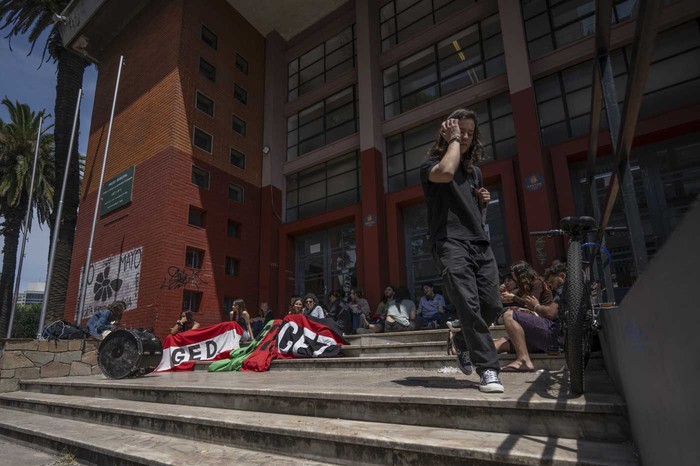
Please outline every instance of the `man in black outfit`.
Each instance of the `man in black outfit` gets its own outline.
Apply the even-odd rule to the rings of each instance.
[[[498,287],[499,279],[497,265],[484,228],[485,209],[490,199],[490,193],[484,188],[481,172],[473,163],[479,159],[483,152],[475,112],[468,110],[460,109],[453,112],[442,125],[436,141],[421,168],[421,178],[427,206],[429,238],[432,243],[432,253],[435,264],[443,277],[445,290],[456,310],[461,323],[461,331],[454,338],[460,370],[467,375],[472,373],[472,362],[481,378],[479,389],[483,392],[500,393],[505,390],[498,377],[499,362],[489,327],[502,311]]]

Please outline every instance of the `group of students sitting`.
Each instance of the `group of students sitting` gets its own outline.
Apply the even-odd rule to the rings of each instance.
[[[383,297],[373,312],[361,288],[352,289],[347,297],[342,289],[335,290],[327,296],[327,303],[321,303],[315,294],[309,292],[304,296],[293,296],[290,301],[288,314],[302,314],[320,318],[330,318],[334,320],[343,334],[390,332],[407,331],[426,328],[439,328],[444,325],[446,318],[445,302],[443,296],[434,292],[433,284],[424,285],[424,295],[420,300],[418,306],[411,300],[409,290],[404,286],[387,285],[384,290]]]

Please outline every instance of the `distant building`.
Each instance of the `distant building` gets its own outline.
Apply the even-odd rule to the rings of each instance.
[[[44,295],[45,286],[45,282],[29,282],[27,289],[23,292],[19,293],[17,301],[17,305],[34,304],[42,304]]]

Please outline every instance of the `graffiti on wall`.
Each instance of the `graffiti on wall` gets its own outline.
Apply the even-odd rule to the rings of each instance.
[[[126,311],[137,308],[142,259],[142,246],[91,263],[88,270],[87,283],[87,291],[83,311],[83,317],[87,318],[93,315],[96,311],[105,307],[116,300],[120,300],[126,302]],[[76,319],[79,305],[79,298],[76,304]],[[85,270],[82,266],[80,273],[81,278]],[[83,292],[80,288],[79,295]]]
[[[185,269],[181,269],[176,266],[170,266],[167,271],[160,288],[169,290],[176,289],[189,285],[198,289],[200,285],[206,285],[208,284],[200,275],[202,270],[192,269],[189,270]]]

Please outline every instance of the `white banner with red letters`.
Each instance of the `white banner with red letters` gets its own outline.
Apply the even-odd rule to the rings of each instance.
[[[243,330],[237,322],[224,322],[219,324],[166,336],[163,346],[163,357],[155,372],[172,371],[184,371],[193,370],[197,361],[210,361],[228,358],[231,351],[239,348]]]

